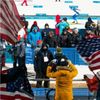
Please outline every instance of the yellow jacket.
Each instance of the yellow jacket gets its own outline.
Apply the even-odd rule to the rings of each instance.
[[[72,100],[73,99],[72,84],[72,80],[78,73],[77,69],[75,67],[72,63],[69,64],[69,68],[72,70],[70,71],[67,69],[60,69],[55,72],[51,72],[52,68],[52,66],[48,66],[47,71],[47,76],[52,78],[56,78],[56,89],[55,100]]]

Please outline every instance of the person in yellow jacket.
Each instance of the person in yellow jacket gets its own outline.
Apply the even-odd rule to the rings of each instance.
[[[58,68],[55,68],[58,70],[55,72],[51,69],[53,68],[52,64],[50,65],[48,65],[47,72],[47,76],[52,78],[56,78],[56,87],[55,100],[73,100],[73,96],[72,85],[72,81],[74,77],[78,74],[78,72],[76,68],[71,62],[71,61],[66,60],[68,59],[62,58],[60,61],[60,65],[56,67]]]

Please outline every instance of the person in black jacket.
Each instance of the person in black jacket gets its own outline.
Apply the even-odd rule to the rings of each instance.
[[[71,38],[71,42],[72,46],[74,46],[79,43],[82,39],[81,35],[80,34],[78,29],[76,28],[74,28],[72,34]]]
[[[49,27],[49,23],[48,25],[46,22],[45,27],[42,31],[42,39],[44,40],[51,30]]]
[[[96,26],[96,24],[92,21],[91,17],[89,17],[87,22],[85,24],[85,28],[87,29],[95,32]]]
[[[60,38],[59,44],[60,42],[60,47],[71,47],[71,34],[65,29],[64,28],[62,35],[58,38]]]
[[[53,58],[53,56],[51,52],[51,51],[48,50],[48,48],[47,44],[43,43],[41,48],[39,52],[36,54],[35,59],[35,64],[36,68],[35,69],[37,73],[36,76],[37,79],[49,79],[46,75],[46,72],[48,64]],[[36,86],[37,87],[42,87],[42,80],[38,80]],[[49,87],[49,81],[48,80],[46,81],[44,80],[44,87],[47,87],[45,88]]]
[[[50,31],[49,33],[43,41],[44,43],[48,44],[49,47],[57,47],[58,45],[58,43],[55,35],[53,31]]]
[[[54,58],[49,64],[50,66],[50,63],[52,67],[52,63],[54,67],[52,69],[53,72],[56,72],[57,71],[56,67],[59,66],[60,66],[60,61],[62,58],[67,59],[68,59],[66,55],[64,55],[61,47],[57,47],[56,50],[56,52],[54,52]]]

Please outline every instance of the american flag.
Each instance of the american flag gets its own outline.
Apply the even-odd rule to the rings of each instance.
[[[23,92],[16,91],[14,92],[8,92],[7,89],[7,84],[5,83],[1,84],[0,85],[0,100],[34,100],[32,99],[34,98],[29,95]],[[4,71],[0,71],[0,74],[7,74],[7,70],[2,70]]]
[[[13,44],[16,42],[17,42],[17,35],[18,31],[23,27],[22,23],[23,24],[20,19],[20,17],[17,10],[15,3],[13,0],[0,0],[0,37],[8,41]]]
[[[17,10],[15,3],[13,0],[0,0],[0,38],[4,39],[13,44],[16,42],[17,42],[17,34],[19,30],[23,27],[23,23],[21,22],[20,17]],[[14,92],[10,92],[6,91],[6,83],[4,84],[0,84],[0,100],[32,100],[32,97],[31,97],[24,93],[16,91]],[[6,72],[5,70],[4,72]],[[0,73],[1,75],[1,71]]]
[[[6,85],[7,84],[0,84],[0,100],[33,100],[32,97],[29,96],[24,93],[18,91],[12,92],[10,92],[6,91],[6,87],[5,89]]]
[[[80,41],[80,42],[76,47],[81,56],[84,57],[89,66],[90,70],[93,71],[99,69],[100,69],[100,38],[91,38],[93,39],[89,39]]]

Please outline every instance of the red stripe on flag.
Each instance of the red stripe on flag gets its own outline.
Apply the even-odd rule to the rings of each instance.
[[[96,59],[92,61],[91,60],[91,64],[95,64],[99,62],[100,62],[100,58],[98,58]]]
[[[7,74],[8,71],[6,70],[0,70],[0,74]]]
[[[16,25],[20,28],[19,25],[16,24],[19,24],[18,22],[20,22],[20,16],[19,16],[19,13],[18,14],[17,8],[13,0],[9,0],[9,3],[11,6],[10,7],[8,6],[8,8],[12,8],[9,11],[10,16],[13,16],[16,17],[16,18],[11,17],[14,19]],[[4,1],[4,4],[6,4],[7,5],[7,2]],[[12,9],[14,9],[12,10]]]
[[[14,30],[12,30],[12,27],[10,27],[11,25],[7,18],[2,16],[2,14],[0,13],[1,14],[1,20],[3,20],[2,23],[0,23],[0,27],[1,27],[0,34],[5,34],[8,35],[11,39],[16,40],[16,38],[14,33],[15,33]],[[2,29],[4,29],[2,33]],[[6,34],[7,33],[9,32],[9,34]],[[6,32],[7,30],[8,32]],[[11,36],[11,35],[13,35]],[[5,32],[4,31],[5,31]],[[12,34],[13,33],[13,34]]]
[[[85,60],[89,63],[89,67],[91,70],[95,70],[100,69],[100,50],[95,52],[90,56],[85,58]]]
[[[2,38],[6,40],[12,44],[16,44],[15,43],[16,40],[13,40],[14,38],[13,39],[7,35],[3,33],[0,33],[1,37]]]
[[[93,67],[89,66],[89,67],[93,72],[93,70],[97,70],[100,69],[100,66],[97,66]]]
[[[14,12],[14,14],[16,14],[16,16],[15,15],[13,15],[13,13],[11,11],[8,10],[8,16],[10,16],[9,18],[11,17],[11,19],[10,20],[12,21],[13,24],[14,24],[15,29],[17,32],[18,30],[16,30],[16,29],[20,29],[20,26],[18,25],[18,23],[21,23],[19,22],[20,19],[19,19],[18,13],[17,14]],[[12,4],[12,1],[10,1],[12,5],[11,6],[13,6],[12,10],[13,9],[13,11],[15,11],[16,9],[15,9],[14,5]],[[18,27],[16,28],[16,27]],[[6,3],[7,4],[7,3]],[[15,5],[16,6],[16,5]],[[14,23],[13,22],[14,22]]]
[[[6,91],[6,84],[0,84],[0,91]]]
[[[1,24],[4,24],[10,29],[8,30],[13,31],[11,27],[10,28],[11,24],[6,15],[5,16],[4,18],[3,13],[0,13],[0,15],[2,22]],[[5,13],[4,12],[4,14],[5,14]],[[0,27],[1,27],[1,26],[0,25]],[[11,33],[12,33],[12,32],[11,31]]]
[[[9,26],[4,25],[6,24],[0,23],[0,27],[3,29],[5,29],[11,33],[14,31],[12,30],[11,30],[7,27]]]
[[[12,17],[14,17],[12,12],[9,10],[8,11],[9,7],[7,6],[7,2],[3,1],[5,2],[2,2],[1,8],[2,8],[9,20],[11,25],[13,31],[14,29],[15,32],[19,31],[16,29],[19,29],[19,26],[18,26],[15,18]],[[13,23],[13,27],[12,25]],[[14,9],[13,8],[13,10],[14,10]]]
[[[6,89],[6,83],[4,84],[0,84],[0,100],[33,100],[32,97],[24,93],[16,91],[17,92],[8,92]]]
[[[94,59],[97,55],[100,55],[100,51],[97,51],[93,53],[93,54],[86,58],[86,61],[89,62]]]
[[[33,100],[32,97],[26,95],[26,94],[19,92],[1,92],[0,95],[1,100]]]
[[[22,23],[20,19],[20,17],[17,10],[14,0],[1,0],[0,5],[0,10],[1,8],[0,13],[0,20],[1,18],[0,23],[0,37],[1,37],[6,40],[12,43],[18,42],[17,41],[17,36],[16,35],[20,29],[25,25],[23,24],[22,26]]]

